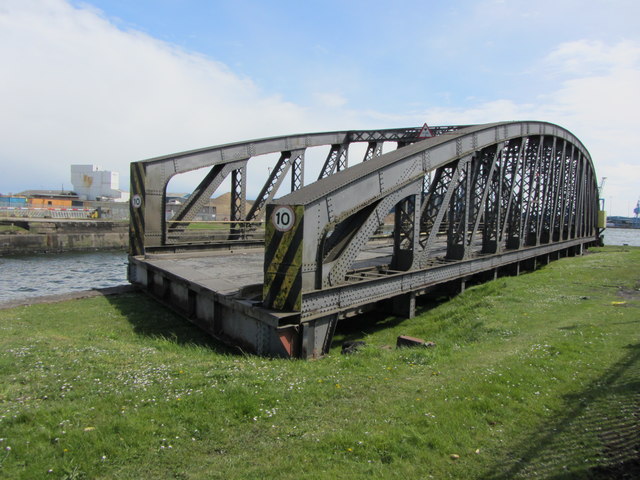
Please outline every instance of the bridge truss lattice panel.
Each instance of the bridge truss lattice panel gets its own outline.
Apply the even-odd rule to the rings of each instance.
[[[598,193],[593,163],[586,148],[571,132],[546,122],[503,122],[492,124],[435,128],[432,138],[418,138],[419,128],[296,135],[200,150],[132,165],[132,191],[139,204],[132,203],[131,256],[144,271],[141,254],[177,250],[176,224],[164,219],[162,208],[168,180],[174,173],[204,166],[212,168],[177,216],[179,222],[192,221],[194,209],[212,194],[226,175],[232,175],[232,224],[226,239],[208,245],[264,245],[262,283],[254,287],[252,299],[238,290],[232,300],[216,297],[226,313],[239,320],[214,320],[213,334],[247,345],[257,352],[312,357],[328,351],[337,321],[387,301],[394,312],[413,316],[416,296],[436,285],[478,275],[542,258],[559,252],[576,253],[596,241],[598,234]],[[276,151],[280,157],[251,209],[245,210],[246,186],[243,182],[251,158]],[[316,182],[303,184],[305,150],[323,144],[330,149]],[[349,144],[367,142],[364,162],[348,167]],[[290,193],[276,199],[285,171],[291,171]],[[264,239],[258,238],[252,222],[264,214]],[[398,148],[383,155],[382,143],[395,141]],[[230,306],[234,301],[243,303],[243,308]]]

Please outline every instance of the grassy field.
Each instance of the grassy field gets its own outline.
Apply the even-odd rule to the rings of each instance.
[[[267,359],[231,352],[139,293],[33,306],[0,311],[0,478],[308,479],[551,478],[639,478],[640,466],[640,248],[608,247],[578,258],[561,259],[531,274],[503,278],[472,288],[447,302],[437,298],[421,307],[420,315],[410,321],[374,315],[343,324],[330,355],[318,361]],[[400,333],[436,342],[431,349],[391,349]],[[340,340],[365,339],[367,346],[352,355],[340,355]]]
[[[209,222],[211,223],[201,222],[192,222],[187,225],[187,230],[213,230],[217,231],[220,230],[227,231],[231,228],[229,223],[215,223]]]
[[[232,222],[226,221],[221,221],[219,222],[192,222],[187,225],[187,230],[202,230],[227,231],[231,228]],[[260,222],[253,222],[250,226],[260,229],[264,229],[264,223]]]

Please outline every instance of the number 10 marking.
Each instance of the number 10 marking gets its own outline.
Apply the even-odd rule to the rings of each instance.
[[[283,232],[289,231],[293,226],[295,222],[295,214],[292,208],[288,206],[278,206],[274,211],[272,215],[272,222],[276,229],[277,230]]]

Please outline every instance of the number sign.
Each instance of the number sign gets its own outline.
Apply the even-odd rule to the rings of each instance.
[[[274,209],[272,216],[272,222],[275,227],[277,231],[285,232],[291,230],[295,222],[295,214],[292,208],[288,206],[280,206]]]

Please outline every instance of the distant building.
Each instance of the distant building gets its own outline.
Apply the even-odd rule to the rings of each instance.
[[[28,190],[20,193],[20,195],[26,197],[28,206],[36,208],[59,207],[72,207],[82,206],[82,203],[77,195],[73,192],[68,192],[57,190]]]
[[[608,215],[606,225],[607,227],[624,228],[640,228],[640,219],[637,217],[610,216]]]
[[[0,207],[23,208],[27,206],[27,198],[22,196],[0,195]]]
[[[172,218],[182,207],[182,206],[187,199],[189,195],[172,194],[168,194],[166,198],[165,218],[168,220]],[[192,220],[199,221],[216,221],[216,208],[210,199],[207,205],[203,206]]]
[[[76,192],[81,200],[98,201],[104,200],[124,202],[129,200],[129,194],[119,189],[119,173],[110,171],[102,170],[101,167],[94,165],[71,165],[71,181]]]

